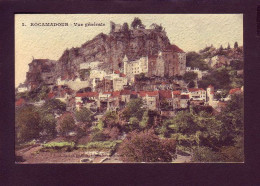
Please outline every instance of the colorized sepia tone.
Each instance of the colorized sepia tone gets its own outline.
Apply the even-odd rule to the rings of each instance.
[[[94,15],[16,14],[15,19],[15,110],[15,143],[16,163],[125,163],[156,162],[165,163],[244,162],[244,91],[243,23],[243,14],[181,14],[177,15],[169,14],[158,15],[138,14],[100,14]]]

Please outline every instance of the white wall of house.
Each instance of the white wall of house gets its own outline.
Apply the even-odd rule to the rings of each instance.
[[[92,62],[88,63],[90,62],[82,63],[80,65],[80,69],[90,69],[88,68],[93,69],[99,68],[98,67],[98,65],[102,62],[98,61],[93,61],[95,62]]]
[[[28,88],[26,87],[19,87],[18,90],[18,92],[24,92],[28,91]]]
[[[180,107],[183,108],[187,108],[188,107],[188,103],[189,99],[180,99]]]
[[[124,63],[124,74],[128,75],[126,76],[133,75],[143,73],[147,73],[148,71],[148,57],[143,57],[138,60],[134,61],[125,61],[127,60],[126,56],[123,61]]]
[[[184,75],[186,70],[186,53],[177,53],[179,61],[179,63],[180,75]]]
[[[103,79],[106,75],[107,77],[107,73],[103,70],[93,69],[95,70],[92,70],[91,69],[89,78],[92,79],[96,78]]]
[[[118,91],[123,89],[124,85],[127,85],[127,78],[125,77],[121,77],[113,79],[113,87],[114,91]]]
[[[56,83],[58,84],[56,85],[65,85],[66,83],[66,81],[65,80],[61,80],[61,77],[58,78]]]
[[[70,80],[65,83],[65,84],[69,86],[71,89],[76,91],[83,88],[88,87],[90,86],[90,82],[88,81],[78,81],[78,80],[76,81]]]
[[[189,92],[189,97],[193,99],[193,100],[206,101],[206,97],[207,95],[205,90],[197,90],[199,91],[195,91]]]
[[[144,100],[145,105],[144,105],[147,109],[152,110],[157,110],[157,96],[149,96],[147,95],[144,97],[141,98]]]

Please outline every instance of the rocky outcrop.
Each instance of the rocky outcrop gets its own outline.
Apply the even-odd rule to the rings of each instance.
[[[26,79],[25,84],[29,85],[32,87],[36,87],[40,85],[41,83],[48,84],[53,84],[55,83],[58,76],[56,73],[57,71],[57,61],[53,60],[45,59],[33,59],[33,60],[29,65],[29,70],[26,75]]]
[[[76,48],[66,49],[58,61],[47,60],[40,59],[34,60],[29,64],[30,68],[27,76],[26,83],[34,83],[41,79],[48,84],[54,83],[57,78],[68,79],[73,80],[79,76],[80,64],[89,62],[98,61],[102,63],[101,68],[108,72],[120,69],[123,65],[122,61],[125,55],[127,56],[129,60],[136,60],[144,56],[159,54],[158,51],[163,49],[170,45],[170,43],[165,31],[164,30],[150,29],[138,28],[129,30],[129,29],[116,32],[112,32],[108,35],[101,33],[91,40],[86,42],[80,47]],[[50,69],[45,72],[43,68]]]
[[[84,44],[79,48],[74,48],[65,51],[59,60],[59,71],[62,77],[74,78],[79,76],[78,72],[80,63],[98,61],[102,62],[102,68],[107,71],[118,70],[123,66],[122,61],[125,55],[127,56],[129,60],[135,60],[145,56],[157,54],[159,50],[166,48],[170,44],[169,40],[164,31],[159,31],[151,29],[136,29],[123,32],[113,32],[108,35],[102,33],[98,35],[93,39],[89,41]]]

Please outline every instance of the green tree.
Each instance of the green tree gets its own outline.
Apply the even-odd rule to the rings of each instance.
[[[186,55],[186,64],[188,67],[195,68],[199,68],[201,70],[207,70],[209,69],[208,65],[204,62],[204,60],[203,56],[195,52],[188,52]]]
[[[106,113],[102,120],[104,124],[105,129],[107,127],[111,128],[113,127],[117,127],[119,124],[119,119],[118,114],[114,111],[110,111],[106,112]]]
[[[123,161],[128,162],[171,162],[173,154],[175,153],[176,147],[175,141],[172,139],[160,139],[157,135],[156,136],[152,130],[147,130],[149,131],[145,131],[138,133],[135,131],[131,132],[122,143],[119,148],[118,152],[123,160]]]
[[[228,142],[234,143],[234,139],[238,136],[243,136],[244,132],[244,99],[243,94],[236,94],[232,96],[230,101],[228,101],[227,105],[225,108],[218,117],[224,124],[222,130],[223,135],[225,134],[226,139],[230,141]]]
[[[198,81],[198,86],[205,89],[210,85],[212,85],[216,88],[214,89],[220,89],[229,90],[230,88],[231,81],[229,71],[227,68],[218,68],[220,69],[213,70],[209,75],[205,76],[202,80]]]
[[[80,109],[81,110],[75,112],[75,116],[77,121],[87,123],[89,124],[90,123],[92,119],[91,120],[92,114],[92,113],[89,109],[85,108],[84,108]]]
[[[129,30],[129,28],[128,23],[124,23],[122,27],[123,32],[128,32]]]
[[[229,42],[227,48],[229,50],[231,48]]]
[[[70,113],[67,113],[63,114],[63,115],[59,117],[57,124],[58,124],[57,126],[57,130],[62,136],[66,136],[68,132],[69,132],[75,129],[76,125],[75,126],[75,122],[71,114]]]
[[[196,148],[193,152],[193,154],[192,161],[195,162],[223,162],[224,158],[224,156],[220,153],[212,150],[211,148],[207,147],[200,147]]]
[[[127,104],[125,109],[124,109],[122,113],[122,117],[128,121],[131,117],[135,117],[140,120],[141,120],[144,112],[143,103],[142,99],[140,98],[136,98],[138,99],[131,99],[131,101]]]
[[[144,27],[144,25],[143,25],[141,20],[137,17],[136,16],[131,24],[131,27],[135,29],[138,27]]]
[[[198,74],[194,72],[186,72],[183,77],[184,81],[187,83],[188,83],[192,81],[196,80],[196,79],[198,76]]]
[[[149,118],[148,111],[145,111],[142,117],[142,119],[140,123],[139,122],[139,126],[142,130],[143,129],[147,128],[149,120]]]
[[[25,106],[17,110],[16,109],[15,118],[16,132],[16,136],[19,142],[27,141],[39,137],[39,134],[41,130],[41,127],[39,122],[40,120],[40,116],[39,112],[37,112],[34,106],[30,105],[25,105]]]
[[[47,96],[47,95],[49,91],[49,88],[45,85],[41,87],[39,92],[38,95],[39,100],[43,100],[48,97]]]
[[[41,108],[42,111],[46,113],[58,113],[60,114],[66,111],[66,104],[60,101],[61,100],[54,99],[50,99],[52,100],[47,100],[43,105]]]
[[[235,42],[234,44],[234,48],[238,48],[238,42]]]
[[[56,133],[56,122],[55,118],[53,114],[45,113],[47,114],[42,114],[41,117],[40,121],[40,125],[44,132],[46,132],[47,136],[54,136]]]
[[[135,130],[139,128],[139,122],[140,122],[137,117],[131,117],[129,120],[129,125],[128,126],[130,131],[131,131]]]
[[[101,132],[104,128],[104,122],[101,120],[99,120],[97,126],[97,127]]]

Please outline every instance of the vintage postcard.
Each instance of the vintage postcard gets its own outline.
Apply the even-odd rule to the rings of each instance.
[[[244,60],[243,49],[243,14],[15,14],[15,143],[16,163],[36,164],[41,163],[170,163],[244,163]]]

